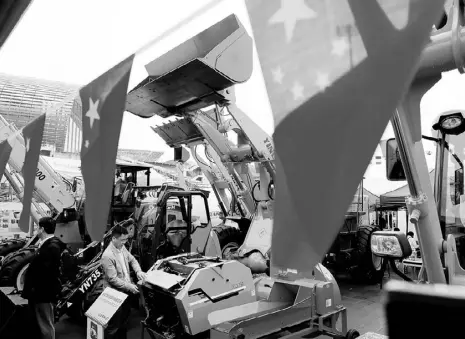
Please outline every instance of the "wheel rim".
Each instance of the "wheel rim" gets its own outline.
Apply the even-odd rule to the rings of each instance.
[[[225,258],[231,254],[231,252],[237,251],[239,247],[239,245],[238,244],[234,242],[230,242],[222,248],[222,258]]]
[[[373,266],[376,271],[380,271],[382,267],[382,258],[377,256],[373,254],[372,255],[372,260]]]
[[[19,290],[17,291],[22,291],[24,286],[25,273],[29,266],[29,264],[26,264],[20,271],[17,276],[16,281],[16,288]]]

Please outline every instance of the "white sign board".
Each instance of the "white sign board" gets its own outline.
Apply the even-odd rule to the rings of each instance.
[[[128,296],[127,294],[123,293],[111,288],[107,287],[97,299],[91,306],[88,310],[85,315],[92,320],[101,326],[106,327],[109,321],[115,313],[121,306]]]

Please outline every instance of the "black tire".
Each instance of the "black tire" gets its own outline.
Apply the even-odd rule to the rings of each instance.
[[[367,283],[371,284],[380,282],[384,274],[381,268],[381,264],[379,260],[375,263],[375,259],[372,253],[371,248],[370,242],[372,233],[380,230],[378,226],[374,225],[360,225],[357,231],[357,242],[356,253],[358,260],[359,264],[354,271],[356,280],[359,280],[360,282]]]
[[[240,247],[244,240],[244,236],[240,230],[234,227],[224,225],[220,225],[213,228],[217,235],[220,245],[222,252],[223,257],[228,253],[232,251],[236,250]]]
[[[354,339],[360,337],[360,333],[356,330],[354,329],[350,329],[347,333],[345,337],[345,339]]]
[[[66,314],[73,322],[80,323],[84,323],[85,319],[85,312],[83,306],[83,302],[82,300],[74,303],[67,309]]]
[[[2,242],[0,242],[0,257],[4,257],[9,254],[23,248],[27,241],[26,239],[9,239]]]
[[[87,311],[100,295],[103,291],[105,289],[104,286],[104,281],[103,277],[100,277],[89,292],[85,294],[84,305],[85,311]]]
[[[104,282],[103,278],[100,278],[89,291],[85,294],[83,299],[79,301],[73,303],[73,305],[67,310],[66,314],[74,321],[79,323],[83,323],[86,319],[85,313],[91,306],[103,291],[104,290],[103,283]]]
[[[17,276],[23,267],[30,263],[34,256],[36,251],[36,247],[27,247],[19,250],[14,253],[10,256],[4,260],[2,267],[0,269],[0,286],[15,286]]]

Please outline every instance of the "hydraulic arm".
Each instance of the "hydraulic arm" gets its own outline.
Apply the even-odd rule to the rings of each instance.
[[[275,175],[273,139],[268,135],[243,112],[235,105],[234,85],[245,81],[250,77],[252,64],[251,55],[252,41],[235,16],[231,16],[223,20],[225,24],[212,26],[208,37],[201,34],[175,48],[163,56],[146,65],[149,76],[127,95],[127,110],[137,115],[146,117],[156,114],[162,117],[176,116],[178,119],[152,129],[171,147],[187,146],[204,174],[209,181],[222,209],[230,219],[248,220],[249,226],[246,239],[238,254],[242,257],[253,252],[260,252],[263,257],[267,255],[271,244],[272,221],[273,182]],[[240,67],[230,67],[238,60],[242,61]],[[199,153],[199,148],[203,148],[204,158]],[[174,59],[180,66],[171,64]]]

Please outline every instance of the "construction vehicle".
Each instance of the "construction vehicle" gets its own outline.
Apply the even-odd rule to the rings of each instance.
[[[37,224],[41,217],[52,216],[57,220],[57,225],[55,235],[68,245],[71,250],[76,251],[85,245],[84,235],[81,231],[79,213],[83,199],[83,192],[79,178],[74,178],[73,183],[67,180],[54,171],[44,159],[40,156],[37,170],[31,210],[32,221]],[[21,173],[26,151],[23,138],[14,125],[7,122],[4,118],[0,116],[0,141],[8,139],[12,147],[11,154],[4,175],[20,200],[22,200],[24,183]],[[23,269],[32,258],[35,251],[34,246],[39,239],[33,234],[33,223],[31,222],[28,240],[22,244],[21,248],[9,246],[4,242],[3,251],[3,257],[0,270],[0,286],[14,285],[20,272],[24,273]],[[42,207],[44,204],[48,210]]]
[[[236,250],[230,251],[229,259],[223,259],[217,254],[209,256],[206,248],[193,246],[196,234],[208,226],[208,219],[196,227],[190,211],[190,200],[197,196],[203,199],[204,210],[208,211],[207,201],[200,193],[193,191],[167,191],[158,199],[161,209],[167,209],[165,202],[173,198],[178,199],[181,206],[183,199],[188,208],[182,213],[182,220],[173,220],[157,232],[156,225],[165,223],[163,213],[158,213],[152,225],[156,230],[148,239],[148,246],[152,245],[151,260],[158,259],[149,271],[147,281],[141,287],[148,313],[143,325],[153,338],[189,337],[210,331],[212,337],[220,335],[248,338],[252,330],[255,338],[296,330],[301,335],[311,333],[323,333],[335,337],[356,338],[359,332],[353,330],[348,331],[346,310],[342,305],[338,286],[330,272],[321,263],[316,266],[310,279],[288,271],[282,279],[260,278],[254,280],[253,272],[265,272],[269,263],[267,259],[271,243],[272,207],[274,194],[273,181],[275,174],[272,139],[252,122],[234,103],[233,85],[249,80],[252,69],[252,40],[235,15],[230,15],[145,66],[149,76],[128,94],[126,110],[142,117],[157,115],[164,117],[177,116],[178,120],[156,128],[157,133],[182,156],[181,146],[187,145],[203,172],[210,182],[228,222],[236,222],[246,234],[243,244]],[[210,164],[199,158],[195,148],[199,145],[203,147]],[[237,144],[232,144],[225,135],[229,130],[237,133]],[[252,259],[250,253],[256,253],[262,260]],[[338,319],[342,320],[342,329],[336,326]],[[260,176],[259,184],[251,179]],[[223,119],[229,111],[231,119]],[[257,166],[255,173],[249,163]],[[239,212],[239,217],[230,215]]]
[[[62,275],[62,292],[56,308],[55,317],[57,321],[65,314],[82,321],[85,312],[102,291],[101,271],[99,261],[102,252],[108,243],[110,236],[106,236],[103,245],[99,242],[91,241],[86,229],[84,215],[84,208],[85,200],[80,178],[75,178],[73,184],[65,180],[48,165],[44,159],[40,156],[38,170],[44,178],[38,176],[35,182],[40,181],[42,185],[35,188],[35,205],[40,206],[36,201],[47,201],[57,220],[57,229],[55,233],[67,246],[67,252],[62,256],[63,260]],[[19,242],[8,241],[4,243],[4,256],[1,263],[0,272],[0,286],[13,286],[19,293],[23,287],[25,273],[37,250],[38,236],[32,235],[26,240]],[[116,164],[117,171],[126,177],[131,174],[134,179],[124,189],[119,196],[113,196],[109,217],[110,228],[122,219],[124,224],[130,231],[134,232],[134,226],[124,222],[129,216],[133,215],[136,205],[137,173],[143,171],[149,181],[150,171],[150,165],[117,159]],[[18,169],[13,173],[5,171],[5,175],[14,188],[19,198],[22,198],[22,178],[19,174],[21,154],[21,145],[16,144],[13,148],[12,155],[9,161],[10,167]],[[49,196],[58,196],[58,194],[67,198],[69,206],[72,197],[80,197],[74,201],[77,209],[73,207],[73,219],[68,224],[61,215],[57,215],[58,208],[53,203],[64,199],[48,199]],[[37,209],[36,219],[49,215],[42,210]],[[53,176],[53,184],[48,186],[44,181]],[[11,131],[15,131],[14,126],[6,125]],[[70,209],[65,209],[61,214],[70,213]],[[18,133],[16,136],[20,142],[22,138]],[[6,122],[0,116],[0,122]]]
[[[421,258],[416,260],[421,269],[417,279],[410,278],[396,268],[395,260],[403,260],[411,255],[412,249],[403,232],[381,231],[372,234],[371,245],[374,254],[382,258],[384,267],[388,265],[401,277],[408,282],[389,282],[386,288],[386,307],[390,338],[396,338],[414,336],[418,337],[433,336],[439,334],[437,330],[432,331],[422,326],[402,330],[398,327],[402,317],[406,317],[407,308],[415,313],[411,320],[432,321],[440,321],[444,319],[454,322],[453,316],[463,310],[462,294],[465,283],[465,249],[464,188],[465,112],[460,109],[443,112],[439,114],[432,125],[422,127],[431,129],[433,137],[422,135],[420,109],[420,103],[425,93],[433,87],[442,77],[442,72],[458,69],[463,75],[464,46],[463,39],[464,1],[452,1],[449,13],[444,13],[441,23],[432,32],[430,42],[423,51],[415,78],[391,120],[395,138],[386,142],[386,177],[393,181],[406,180],[411,194],[404,199],[408,210],[409,220],[414,226],[420,244]],[[433,183],[431,184],[422,139],[433,140],[436,144],[436,157]],[[440,330],[441,337],[459,336],[462,330],[461,326],[447,326]],[[426,285],[412,286],[411,281]]]
[[[360,217],[366,213],[363,209],[363,187],[360,185],[354,198],[354,200],[346,214],[343,225],[335,240],[325,256],[323,263],[330,271],[335,273],[346,272],[350,274],[352,281],[357,281],[363,283],[379,283],[380,279],[384,276],[384,271],[381,259],[372,253],[370,243],[371,235],[375,232],[380,230],[379,225],[373,225],[363,224]]]
[[[459,110],[453,110],[439,114],[431,128],[436,136],[432,137],[422,136],[419,142],[425,138],[436,142],[436,165],[432,192],[439,222],[440,240],[444,242],[440,255],[441,264],[446,272],[446,281],[458,283],[464,272],[461,267],[465,267],[465,228],[463,216],[464,174],[463,158],[465,142],[465,115],[465,111]],[[404,167],[402,162],[408,160],[407,146],[397,142],[405,131],[400,129],[402,122],[396,113],[396,119],[392,120],[397,138],[392,138],[386,141],[386,175],[389,180],[394,181],[407,180],[410,190],[414,192],[415,184],[425,184],[414,177],[413,173],[405,170],[410,164]],[[388,251],[380,256],[385,259],[384,266],[390,265],[397,274],[407,281],[414,281],[397,269],[394,260],[408,258],[413,252],[404,234],[391,234],[391,232],[376,232],[372,246],[385,247],[388,242],[402,252],[392,256]],[[417,198],[409,197],[406,202],[409,212],[409,220],[414,224],[419,237],[422,230],[418,230],[421,220],[419,215],[424,207],[416,205],[426,204],[427,196],[424,192],[425,188],[421,185],[422,189],[416,188],[419,192],[423,192]],[[425,264],[422,259],[417,259],[418,264],[422,267],[416,281],[425,283],[429,280]],[[377,237],[383,238],[381,243]],[[432,212],[428,210],[428,215]]]
[[[463,1],[455,1],[451,7],[449,15],[445,15],[444,24],[432,33],[430,42],[423,52],[421,62],[415,79],[401,104],[391,120],[395,137],[386,142],[386,173],[388,180],[406,180],[411,194],[406,200],[410,222],[414,224],[420,244],[421,252],[420,264],[422,268],[418,282],[463,284],[465,251],[465,229],[463,221],[463,196],[464,192],[463,173],[463,158],[465,142],[465,113],[461,110],[448,111],[440,114],[431,128],[434,137],[424,137],[419,126],[419,113],[420,101],[425,93],[441,79],[441,73],[461,67],[456,58],[449,54],[447,48],[454,49],[460,47],[462,43],[450,38],[450,31],[461,28]],[[386,258],[385,265],[391,264],[394,269],[393,260],[404,258],[412,254],[404,233],[398,232],[385,232],[379,231],[372,236],[371,247],[376,255]],[[425,138],[436,142],[436,163],[434,184],[431,185],[422,142]],[[412,280],[398,272],[406,280]]]
[[[36,178],[36,185],[39,180],[41,187],[35,187],[33,206],[37,206],[34,220],[37,224],[40,217],[50,216],[38,202],[45,202],[52,212],[51,215],[57,219],[57,225],[55,235],[61,239],[72,253],[77,253],[88,245],[92,243],[86,229],[84,215],[84,208],[85,200],[83,189],[82,178],[75,177],[72,183],[62,177],[48,165],[48,163],[40,156],[38,169],[40,173],[46,173]],[[0,286],[14,286],[21,290],[23,275],[36,250],[35,245],[38,240],[35,234],[30,233],[28,239],[21,242],[21,247],[16,241],[13,247],[11,242],[5,242],[2,253],[3,257],[0,268]],[[135,203],[133,188],[133,184],[123,193],[126,197],[124,203],[117,203],[113,200],[109,216],[109,222],[124,218],[120,215],[127,217],[134,213]],[[19,199],[22,199],[22,186],[23,182],[18,169],[11,171],[5,171],[5,175],[17,194]],[[125,173],[135,173],[148,170],[150,166],[139,164],[135,165],[125,161],[117,160],[117,169]],[[22,145],[15,144],[8,164],[13,168],[17,168],[23,164],[19,161],[21,157]],[[59,210],[61,201],[65,201],[66,197],[66,205],[71,206],[71,199],[75,200],[72,208],[63,208],[62,214],[57,214]],[[97,249],[84,251],[85,258],[89,260],[98,253]],[[11,130],[15,130],[14,126],[6,125]],[[17,137],[20,142],[23,138],[17,133]],[[1,116],[0,122],[7,123]],[[116,213],[116,218],[111,216]],[[46,180],[52,182],[47,184]],[[45,180],[40,180],[43,176]]]

